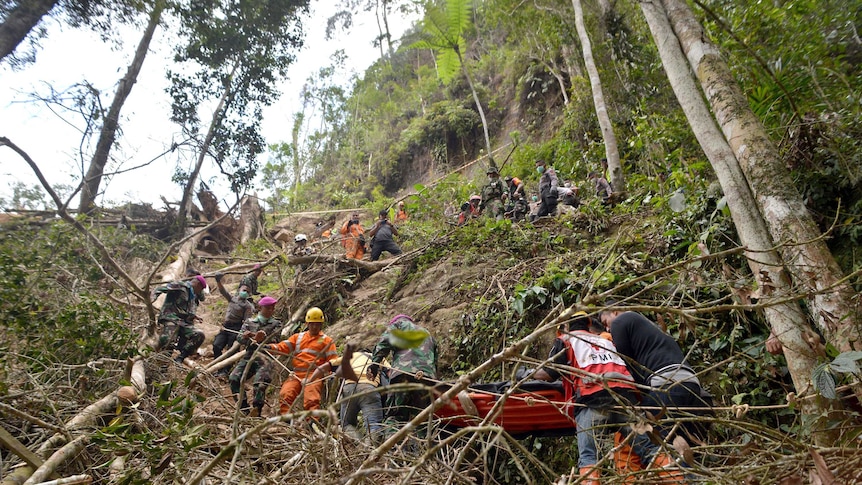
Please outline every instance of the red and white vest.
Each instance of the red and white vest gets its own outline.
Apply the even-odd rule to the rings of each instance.
[[[635,390],[634,379],[611,341],[598,335],[593,334],[587,331],[578,330],[562,334],[558,337],[566,343],[566,349],[569,365],[590,374],[578,373],[573,373],[564,380],[567,399],[576,401],[580,398],[586,397],[604,390],[608,387],[615,390],[626,389]]]

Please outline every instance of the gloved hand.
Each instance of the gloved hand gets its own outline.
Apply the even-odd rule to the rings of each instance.
[[[225,276],[224,273],[218,272],[214,275],[216,282],[220,282],[223,278]]]

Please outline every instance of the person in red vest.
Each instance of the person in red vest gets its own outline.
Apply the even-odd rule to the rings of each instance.
[[[615,432],[629,421],[627,412],[619,407],[637,403],[639,397],[634,378],[617,352],[612,341],[592,331],[594,321],[584,312],[578,312],[572,315],[567,331],[560,332],[551,351],[552,361],[558,365],[567,366],[583,371],[563,374],[551,367],[538,370],[534,378],[552,381],[562,377],[567,398],[580,405],[576,410],[575,420],[577,425],[578,459],[579,474],[585,477],[580,483],[586,485],[599,485],[600,471],[596,466],[600,453],[610,451],[613,447]]]

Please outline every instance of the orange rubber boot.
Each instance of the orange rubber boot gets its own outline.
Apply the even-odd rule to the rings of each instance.
[[[654,458],[649,468],[656,470],[659,478],[657,483],[661,485],[686,485],[684,473],[672,457],[666,453],[659,453]]]
[[[624,484],[633,484],[637,482],[637,475],[634,473],[644,469],[639,457],[633,451],[632,447],[626,442],[621,432],[616,432],[614,436],[614,463],[617,474],[624,477]]]
[[[582,467],[579,470],[579,475],[584,478],[580,481],[580,485],[600,485],[600,469],[593,465],[590,466]]]

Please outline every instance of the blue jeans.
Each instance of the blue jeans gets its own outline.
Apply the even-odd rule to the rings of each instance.
[[[626,415],[615,411],[588,407],[581,407],[575,417],[577,426],[578,462],[578,468],[595,465],[598,461],[600,448],[606,452],[613,449],[614,433],[628,421]]]
[[[383,420],[383,409],[381,397],[375,386],[365,383],[346,383],[342,390],[342,401],[340,412],[340,419],[344,430],[355,429],[358,422],[358,415],[361,410],[371,437],[375,440],[379,438]]]

